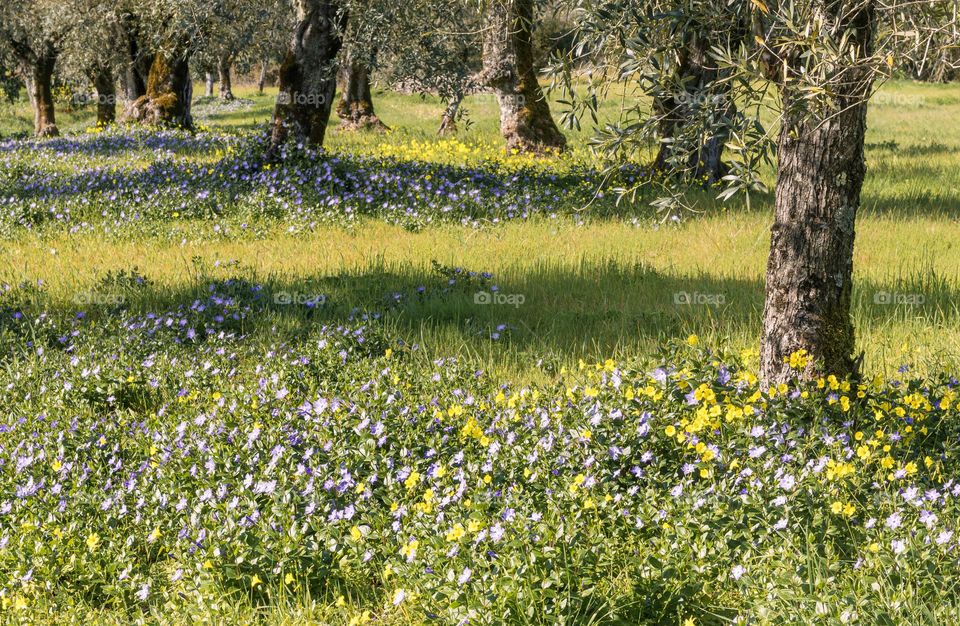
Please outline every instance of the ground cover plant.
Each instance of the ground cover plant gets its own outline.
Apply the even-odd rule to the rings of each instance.
[[[644,196],[626,204],[599,184],[607,172],[588,154],[588,133],[573,133],[565,156],[506,155],[494,137],[496,106],[487,95],[465,100],[476,124],[454,138],[433,138],[443,102],[390,93],[378,94],[378,115],[395,131],[382,135],[331,131],[324,151],[293,148],[279,163],[264,159],[264,127],[275,95],[237,87],[239,102],[198,104],[196,132],[94,126],[91,108],[61,120],[60,139],[0,139],[0,519],[0,619],[8,623],[171,623],[490,624],[955,623],[958,618],[958,406],[960,265],[956,194],[960,132],[949,122],[960,107],[955,87],[898,83],[872,105],[863,216],[858,225],[853,313],[867,374],[861,381],[825,376],[766,388],[756,377],[771,197],[702,203],[705,213],[664,222]],[[638,164],[616,172],[626,184],[641,181],[648,171]],[[5,134],[30,128],[22,117],[5,117]],[[800,350],[788,358],[798,376],[811,357]]]

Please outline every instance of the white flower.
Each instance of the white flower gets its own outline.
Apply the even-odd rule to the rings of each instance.
[[[893,552],[897,555],[901,554],[906,551],[906,547],[905,542],[901,540],[896,539],[891,541],[891,548]]]

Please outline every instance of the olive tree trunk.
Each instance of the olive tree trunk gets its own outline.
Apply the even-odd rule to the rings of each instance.
[[[148,75],[146,94],[133,102],[124,115],[127,120],[149,125],[171,126],[190,129],[193,125],[191,112],[192,96],[192,82],[190,74],[188,57],[184,54],[177,54],[171,57],[163,54],[156,54]]]
[[[548,103],[539,84],[535,67],[532,40],[532,23],[534,12],[534,0],[490,0],[485,17],[483,45],[483,81],[494,93],[499,103],[501,133],[506,140],[508,150],[539,153],[554,150],[563,150],[566,146],[566,140],[551,116]]]
[[[109,65],[97,65],[91,72],[91,79],[97,94],[97,126],[105,126],[112,124],[116,118],[116,82],[114,74]]]
[[[126,62],[123,78],[123,87],[126,100],[131,103],[146,95],[149,72],[154,60],[154,55],[148,52],[141,40],[140,25],[138,19],[131,14],[126,14],[119,22],[119,26],[125,46]]]
[[[205,72],[205,88],[204,95],[207,97],[213,97],[214,81],[213,76],[211,72]]]
[[[369,68],[363,62],[353,59],[344,67],[342,92],[335,111],[342,121],[341,130],[387,130],[386,125],[379,119],[375,113],[372,99]]]
[[[869,63],[875,19],[872,4],[866,2],[858,12],[846,12],[840,19],[849,37],[857,46],[857,57],[846,61],[831,100],[818,103],[832,105],[826,112],[812,111],[808,96],[790,84],[779,85],[784,112],[779,139],[774,221],[766,277],[766,295],[761,353],[761,376],[768,385],[795,378],[809,379],[821,374],[858,375],[860,358],[854,358],[855,341],[853,324],[850,317],[855,221],[866,171],[864,155],[867,103],[874,75]],[[785,362],[793,352],[805,349],[813,360],[797,373]]]
[[[55,109],[52,88],[54,70],[58,56],[58,51],[55,46],[49,43],[44,43],[30,58],[21,60],[22,70],[26,85],[28,95],[34,114],[34,132],[37,137],[49,137],[58,136],[59,132],[55,118]]]
[[[342,46],[342,34],[347,17],[340,0],[295,0],[297,18],[294,35],[279,72],[279,90],[272,122],[269,156],[275,157],[284,142],[290,137],[299,143],[317,147],[322,147],[336,89],[336,58]]]
[[[218,59],[217,69],[218,71],[219,95],[219,99],[226,101],[234,100],[234,95],[232,91],[232,76],[231,72],[232,64],[232,58],[229,56],[223,56]]]

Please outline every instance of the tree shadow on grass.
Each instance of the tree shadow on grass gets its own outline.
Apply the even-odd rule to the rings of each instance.
[[[723,343],[752,344],[760,334],[763,305],[763,281],[698,274],[670,274],[641,264],[629,265],[609,262],[572,267],[546,264],[502,276],[490,276],[460,268],[374,267],[363,271],[301,277],[258,276],[237,266],[171,288],[148,280],[130,281],[105,280],[81,288],[64,298],[54,299],[39,291],[26,298],[13,291],[0,298],[0,330],[15,310],[72,317],[81,312],[88,318],[109,322],[149,314],[158,315],[216,297],[221,291],[209,286],[231,275],[246,285],[260,285],[255,291],[245,288],[231,293],[252,307],[243,332],[271,336],[277,329],[295,339],[321,324],[343,324],[367,314],[375,317],[389,335],[410,344],[420,344],[438,357],[460,353],[536,361],[537,357],[558,362],[591,356],[603,357],[652,349],[667,340],[695,333]],[[917,274],[895,282],[858,281],[854,292],[853,315],[859,327],[877,328],[893,323],[919,320],[932,327],[956,324],[960,317],[960,285],[932,275]]]

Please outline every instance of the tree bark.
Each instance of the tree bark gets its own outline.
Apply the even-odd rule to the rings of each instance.
[[[548,103],[539,84],[535,67],[532,40],[533,0],[490,0],[486,14],[483,47],[483,81],[496,95],[500,109],[500,121],[501,133],[506,140],[508,150],[538,153],[564,150],[567,142],[552,118]]]
[[[457,117],[464,96],[461,91],[449,99],[438,130],[438,135],[443,136],[454,134],[457,132]]]
[[[856,214],[866,170],[864,155],[867,105],[873,73],[867,66],[872,47],[873,15],[871,3],[858,13],[852,13],[846,26],[859,48],[859,58],[846,61],[848,65],[841,70],[833,98],[833,109],[826,114],[811,112],[809,98],[790,84],[780,84],[784,114],[779,138],[775,214],[766,279],[766,296],[761,354],[761,376],[766,383],[773,384],[796,378],[809,379],[821,374],[858,375],[860,358],[854,358],[855,338],[850,313]],[[792,353],[805,349],[812,360],[801,371],[793,371],[786,361]]]
[[[345,68],[342,93],[335,112],[341,119],[341,129],[349,131],[356,130],[388,130],[387,126],[375,114],[372,98],[369,68],[363,63],[352,58]]]
[[[192,94],[192,81],[190,75],[188,58],[183,54],[178,54],[170,58],[162,54],[156,54],[151,66],[147,84],[146,94],[136,100],[125,114],[126,119],[145,124],[179,127],[189,129],[193,127],[191,114]]]
[[[342,33],[348,19],[340,0],[295,0],[297,21],[293,38],[279,72],[279,91],[273,117],[268,157],[275,158],[285,141],[291,137],[298,143],[316,147],[322,146],[332,107],[336,88],[336,58],[342,46]]]
[[[214,80],[213,76],[211,72],[205,72],[205,91],[204,95],[207,97],[213,97]]]
[[[217,68],[218,72],[219,94],[219,99],[226,101],[234,100],[234,95],[232,91],[232,80],[231,75],[232,59],[228,56],[223,56],[218,59],[218,64]]]
[[[97,93],[97,126],[106,126],[112,124],[116,118],[116,83],[113,71],[109,65],[99,64],[91,72],[91,78]]]
[[[34,132],[37,137],[53,137],[59,135],[59,130],[56,124],[52,86],[54,70],[59,53],[52,43],[44,42],[41,47],[33,56],[29,64],[22,68],[29,99],[34,112]]]

